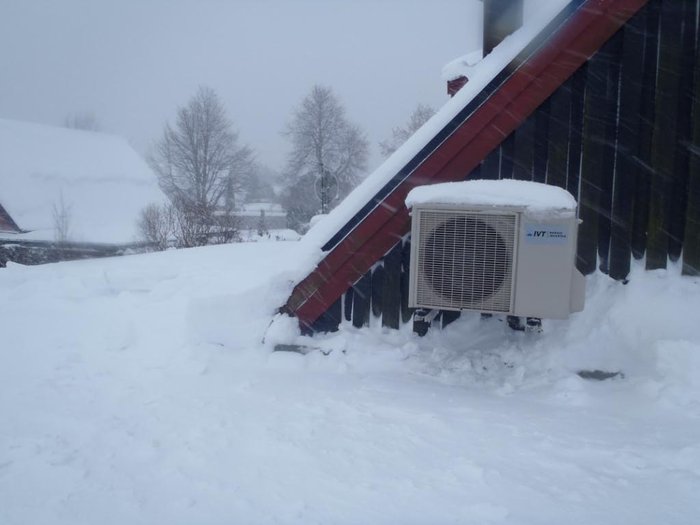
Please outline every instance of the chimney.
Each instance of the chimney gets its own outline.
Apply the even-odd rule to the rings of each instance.
[[[466,76],[462,75],[454,79],[447,81],[447,92],[450,97],[453,97],[468,81]]]
[[[487,55],[508,36],[521,27],[523,23],[523,8],[524,0],[483,0],[483,56]]]
[[[447,82],[447,92],[450,97],[454,96],[468,81],[468,71],[507,37],[521,27],[523,22],[523,12],[524,0],[481,0],[483,4],[483,51],[478,51],[455,60],[450,63],[443,68],[443,76]]]

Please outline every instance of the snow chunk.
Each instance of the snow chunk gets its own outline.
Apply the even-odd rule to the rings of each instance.
[[[463,76],[467,78],[470,78],[474,67],[483,59],[483,50],[479,49],[453,60],[444,66],[442,70],[442,79],[449,82]]]
[[[534,182],[507,179],[509,180],[478,180],[437,184],[422,186],[413,189],[406,198],[406,204],[409,209],[416,205],[435,204],[494,207],[499,206],[509,206],[523,208],[530,214],[548,214],[555,213],[571,215],[575,212],[577,204],[573,196],[565,190],[555,186]]]
[[[309,223],[310,227],[313,227],[320,222],[326,217],[329,215],[327,214],[317,214],[311,218]]]

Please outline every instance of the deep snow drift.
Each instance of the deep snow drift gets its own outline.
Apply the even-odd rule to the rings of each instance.
[[[282,303],[300,269],[310,264],[302,242],[240,244],[129,257],[0,270],[0,414],[0,522],[4,524],[434,523],[637,523],[695,523],[700,511],[700,279],[681,278],[675,269],[646,273],[637,269],[626,287],[599,274],[589,279],[586,310],[567,321],[545,321],[543,335],[510,332],[498,319],[483,321],[476,315],[465,316],[442,332],[432,332],[421,340],[408,331],[384,331],[377,324],[361,332],[345,325],[339,333],[302,341],[331,351],[330,355],[275,353],[259,342],[277,305]],[[621,371],[625,377],[601,382],[583,380],[575,374],[580,369]]]

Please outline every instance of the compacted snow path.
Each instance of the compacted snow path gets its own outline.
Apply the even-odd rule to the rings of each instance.
[[[444,523],[678,523],[695,523],[700,509],[700,280],[679,277],[676,271],[645,273],[637,269],[626,287],[599,275],[589,278],[587,309],[564,322],[546,322],[544,335],[510,333],[499,320],[465,316],[445,330],[419,339],[408,331],[385,331],[376,325],[361,331],[344,325],[340,332],[304,342],[332,351],[330,355],[275,353],[260,341],[276,307],[309,261],[300,243],[256,243],[28,268],[14,265],[0,271],[0,524]],[[580,369],[619,371],[625,376],[603,382],[585,381],[575,374]]]

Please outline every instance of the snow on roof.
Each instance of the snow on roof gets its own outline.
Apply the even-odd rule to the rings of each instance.
[[[149,203],[162,201],[164,197],[158,186],[156,177],[144,161],[123,138],[106,134],[0,119],[0,202],[19,226],[28,233],[20,234],[21,238],[36,240],[54,240],[54,209],[62,199],[70,215],[68,240],[79,242],[126,243],[136,240],[136,222],[140,210]]]
[[[527,20],[521,28],[507,37],[490,53],[472,68],[468,83],[451,99],[407,141],[347,196],[332,212],[309,230],[301,241],[318,250],[327,242],[346,224],[416,155],[511,62],[517,57],[538,34],[569,4],[572,0],[552,0],[537,10],[537,15]]]
[[[453,60],[444,66],[442,70],[442,76],[443,80],[448,81],[454,80],[463,76],[469,79],[471,76],[474,68],[483,59],[483,50],[479,49]]]
[[[251,202],[249,203],[245,203],[242,207],[242,212],[250,212],[255,213],[259,215],[261,211],[264,211],[266,215],[273,215],[286,216],[286,212],[280,204],[271,202]]]
[[[523,208],[529,213],[536,214],[555,212],[565,212],[571,214],[575,212],[577,203],[573,196],[565,190],[558,187],[535,182],[503,179],[505,180],[475,180],[428,185],[415,188],[409,193],[406,199],[406,204],[408,208],[418,205],[434,204],[497,207],[495,206],[509,206]]]

